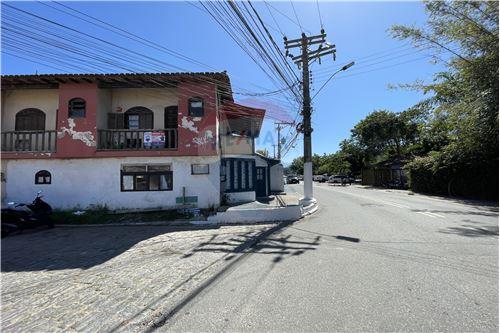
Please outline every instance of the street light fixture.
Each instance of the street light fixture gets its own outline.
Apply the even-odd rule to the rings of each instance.
[[[356,63],[353,61],[348,64],[344,66],[332,74],[328,79],[320,88],[316,93],[311,99],[311,100],[315,98],[319,93],[333,77],[340,72],[344,71],[348,69],[354,65]]]

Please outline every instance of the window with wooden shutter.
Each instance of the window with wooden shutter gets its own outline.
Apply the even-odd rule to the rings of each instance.
[[[30,109],[25,109],[18,112],[15,117],[15,131],[34,131],[38,130],[42,131],[45,130],[45,121],[46,117],[44,112],[38,109],[32,108],[28,108]]]
[[[164,127],[165,129],[169,129],[178,128],[178,107],[176,106],[170,106],[165,108],[164,121]]]
[[[125,128],[130,129],[154,129],[154,118],[153,113],[150,109],[143,107],[133,107],[125,112]]]

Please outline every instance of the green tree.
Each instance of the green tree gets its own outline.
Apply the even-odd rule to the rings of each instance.
[[[416,125],[408,121],[410,114],[406,113],[397,114],[386,110],[379,110],[371,113],[364,119],[359,122],[352,130],[352,137],[363,150],[367,160],[385,154],[389,156],[395,156],[399,157],[403,156],[407,147],[416,142],[417,138],[418,129]]]
[[[303,161],[303,157],[296,157],[292,162],[289,168],[292,173],[297,174],[303,174],[303,167],[304,163]]]
[[[416,83],[410,86],[433,95],[426,102],[432,114],[428,122],[420,129],[420,151],[422,158],[416,160],[408,165],[412,187],[429,191],[456,194],[498,196],[498,190],[498,31],[498,1],[433,1],[424,3],[429,19],[424,27],[393,26],[392,34],[395,38],[412,41],[417,47],[424,47],[434,51],[435,59],[445,62],[446,70],[437,74],[431,84]],[[449,55],[449,59],[443,59],[443,55]]]

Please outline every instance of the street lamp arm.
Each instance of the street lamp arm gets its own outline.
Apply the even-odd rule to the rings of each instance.
[[[316,93],[311,99],[311,102],[319,93],[333,77],[337,74],[342,71],[344,71],[348,69],[354,65],[355,63],[353,60],[352,62],[344,66],[332,74],[328,79],[320,88]]]

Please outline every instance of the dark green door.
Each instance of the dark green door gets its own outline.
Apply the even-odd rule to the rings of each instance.
[[[256,167],[256,197],[265,197],[266,195],[266,168],[264,167]]]

